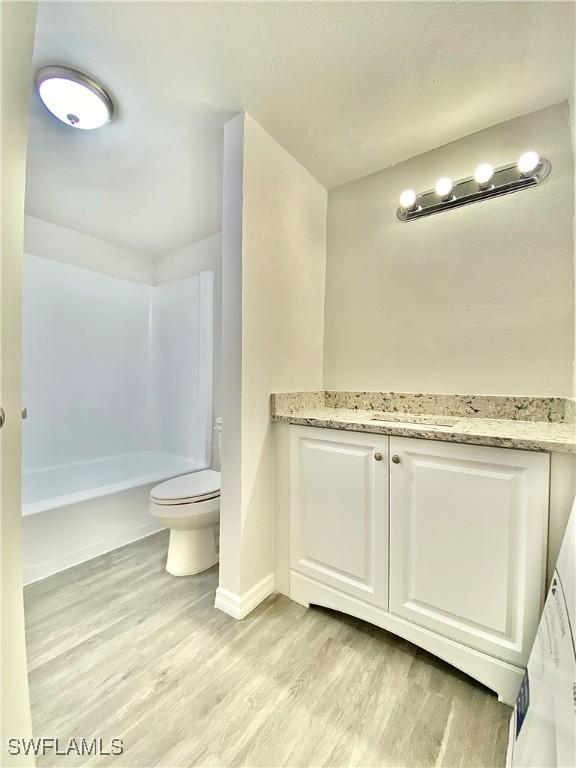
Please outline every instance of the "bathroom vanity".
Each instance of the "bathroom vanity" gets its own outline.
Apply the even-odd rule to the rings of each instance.
[[[345,612],[389,630],[439,656],[496,691],[501,701],[513,706],[523,676],[545,596],[549,507],[550,452],[534,445],[528,450],[485,444],[470,431],[471,445],[457,439],[467,419],[315,407],[278,409],[273,402],[274,419],[285,422],[287,512],[289,531],[289,597],[304,605],[316,604]],[[565,421],[550,422],[543,440],[566,440],[565,450],[570,450],[571,426]],[[539,422],[522,422],[534,443]],[[520,420],[501,428],[521,431]],[[491,431],[477,419],[474,429]],[[495,433],[487,442],[498,443]]]

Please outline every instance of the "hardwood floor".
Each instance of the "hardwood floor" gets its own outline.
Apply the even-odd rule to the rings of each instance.
[[[496,697],[454,669],[408,643],[361,621],[322,609],[307,610],[280,595],[271,597],[241,623],[213,608],[217,567],[195,577],[175,578],[163,571],[167,539],[165,531],[25,588],[25,598],[31,703],[35,736],[57,736],[65,743],[71,738],[122,738],[125,752],[119,756],[59,757],[49,754],[38,759],[38,765],[111,765],[120,768],[191,766],[504,766],[510,708],[498,703]]]

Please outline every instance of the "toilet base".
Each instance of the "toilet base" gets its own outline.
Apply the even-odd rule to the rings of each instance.
[[[217,563],[219,558],[216,540],[217,532],[217,525],[204,528],[188,530],[176,529],[171,529],[170,534],[166,567],[167,572],[175,576],[185,576],[199,573],[211,567]]]

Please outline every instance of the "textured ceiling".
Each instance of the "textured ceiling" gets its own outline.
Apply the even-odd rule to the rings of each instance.
[[[235,111],[245,109],[327,187],[336,186],[497,123],[568,98],[574,79],[574,4],[566,2],[282,2],[278,3],[40,2],[35,53],[35,64],[62,63],[80,68],[104,81],[118,103],[118,118],[96,132],[75,131],[57,123],[34,98],[31,112],[27,212],[153,256],[215,233],[221,227],[221,125]]]

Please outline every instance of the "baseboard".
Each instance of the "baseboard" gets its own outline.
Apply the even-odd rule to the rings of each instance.
[[[164,529],[154,521],[143,526],[126,531],[108,540],[81,549],[66,553],[56,558],[33,565],[24,565],[24,587],[34,583],[108,553],[150,536]]]
[[[241,595],[232,592],[221,587],[216,589],[215,607],[236,619],[240,620],[244,618],[256,608],[260,603],[274,591],[274,578],[272,573],[266,576],[249,590]]]

